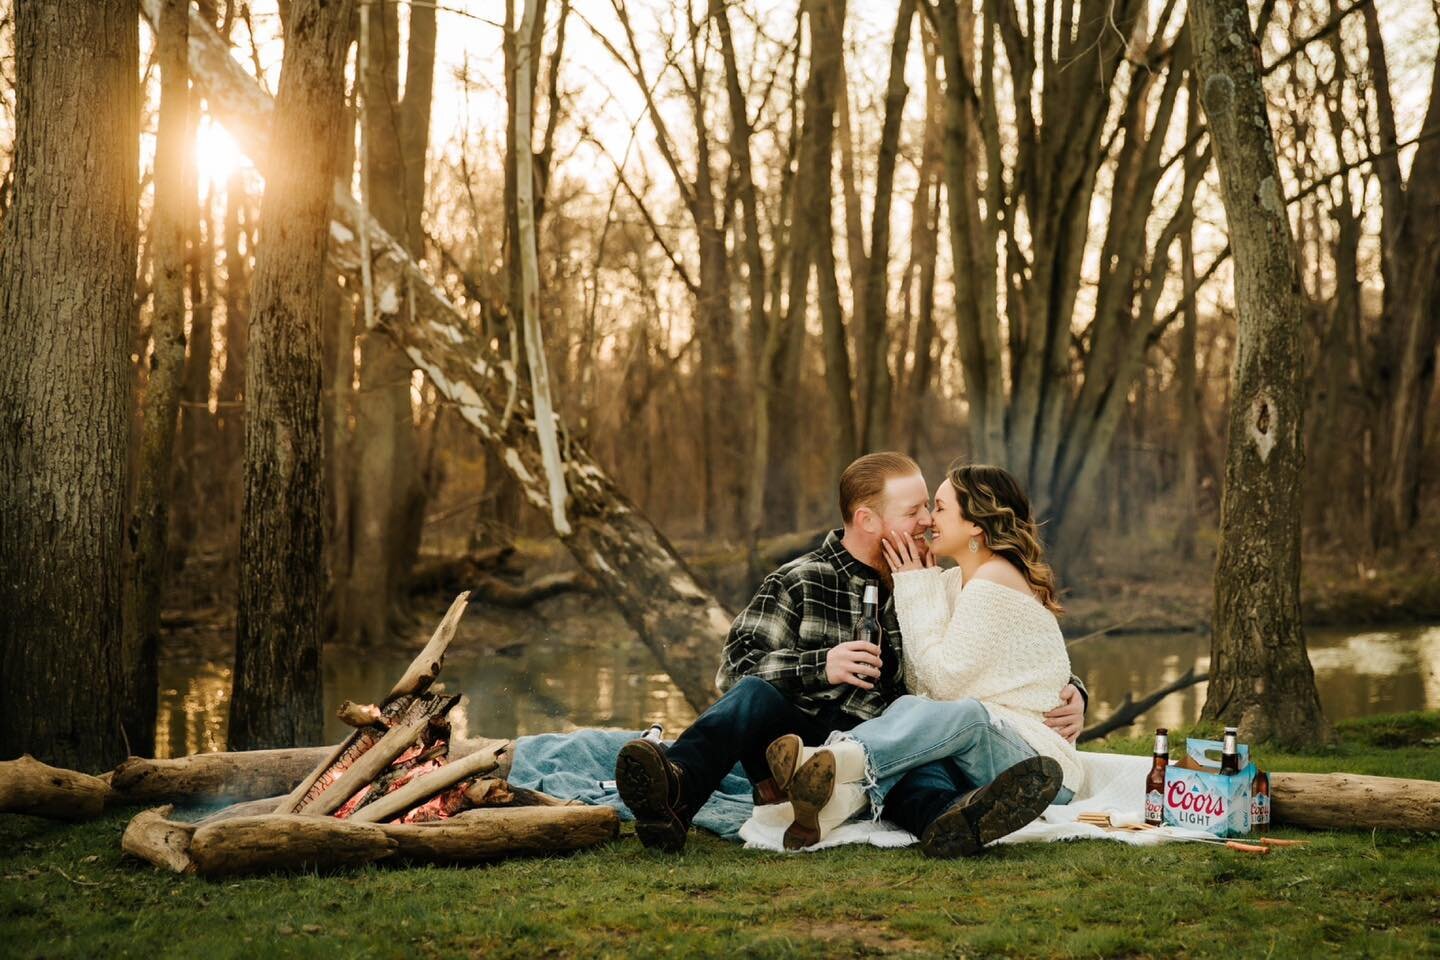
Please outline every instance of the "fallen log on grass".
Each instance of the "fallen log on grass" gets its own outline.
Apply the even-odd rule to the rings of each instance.
[[[288,814],[270,814],[230,819],[198,827],[187,851],[197,874],[210,877],[249,873],[265,870],[356,866],[393,856],[399,845],[378,825],[352,823],[331,818]]]
[[[509,856],[565,852],[596,846],[613,839],[618,835],[619,819],[617,812],[609,806],[568,806],[532,807],[467,811],[447,820],[416,825],[394,824],[383,825],[387,836],[398,842],[400,856],[420,862],[441,863],[461,863],[493,860]]]
[[[104,779],[75,771],[50,766],[27,754],[15,760],[0,762],[0,812],[21,813],[63,820],[86,820],[99,816],[103,811],[111,792],[111,785]]]
[[[1440,831],[1440,782],[1342,773],[1323,774],[1271,772],[1269,776],[1273,821],[1278,824],[1321,829],[1384,829]]]
[[[194,872],[189,850],[197,825],[169,820],[173,806],[165,805],[139,813],[128,824],[122,838],[122,850],[129,855],[177,873]]]
[[[200,804],[241,801],[271,796],[289,791],[330,752],[330,747],[314,747],[211,753],[168,759],[128,758],[114,769],[111,780],[117,802],[136,804],[175,803]]]
[[[568,852],[601,844],[618,836],[619,816],[613,808],[602,806],[567,806],[471,811],[431,824],[374,824],[290,814],[273,814],[235,818],[196,827],[184,853],[189,865],[183,865],[175,848],[163,845],[157,854],[153,840],[136,855],[169,869],[212,877],[271,871],[361,865],[398,856],[420,863],[468,863],[494,860],[509,856]],[[181,838],[184,825],[166,822],[160,811],[147,811],[137,833],[163,833],[168,838]]]

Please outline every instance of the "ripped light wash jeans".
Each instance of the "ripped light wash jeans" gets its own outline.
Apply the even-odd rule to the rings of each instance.
[[[977,700],[937,701],[906,694],[892,703],[881,716],[865,721],[847,732],[835,731],[826,743],[847,739],[857,740],[866,750],[866,786],[874,816],[878,817],[891,788],[910,770],[936,760],[949,759],[962,770],[972,789],[990,783],[1004,770],[1025,759],[1037,756],[1037,752],[1011,728],[992,723],[987,709]],[[1053,804],[1067,804],[1073,797],[1073,791],[1062,786]]]

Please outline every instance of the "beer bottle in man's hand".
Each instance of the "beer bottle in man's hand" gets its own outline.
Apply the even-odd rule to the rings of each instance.
[[[881,629],[878,617],[878,586],[873,584],[867,584],[864,589],[862,597],[862,612],[860,620],[856,623],[852,636],[852,640],[862,641],[879,646],[881,642]]]

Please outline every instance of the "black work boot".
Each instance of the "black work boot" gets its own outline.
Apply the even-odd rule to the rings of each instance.
[[[925,855],[936,858],[951,858],[976,855],[989,843],[1021,828],[1037,818],[1056,796],[1062,785],[1062,767],[1049,757],[1030,757],[1003,771],[990,783],[963,795],[943,811],[925,830],[921,838],[921,849]]]
[[[682,786],[683,770],[669,760],[664,745],[643,738],[630,741],[621,748],[616,765],[616,781],[619,794],[636,818],[636,833],[644,846],[677,853],[683,848],[693,815],[685,801]]]

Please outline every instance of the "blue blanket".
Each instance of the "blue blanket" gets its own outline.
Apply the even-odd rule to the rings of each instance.
[[[538,790],[561,799],[575,799],[591,805],[604,804],[615,808],[623,819],[630,820],[634,817],[620,798],[613,784],[616,761],[621,745],[640,736],[640,732],[592,729],[582,729],[570,734],[548,734],[520,737],[515,741],[514,756],[509,782],[518,787]],[[738,764],[724,779],[717,790],[695,816],[694,823],[727,839],[736,840],[741,827],[751,815],[753,808],[751,784]]]

